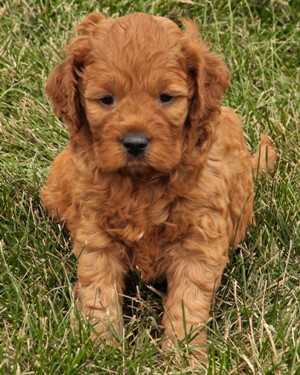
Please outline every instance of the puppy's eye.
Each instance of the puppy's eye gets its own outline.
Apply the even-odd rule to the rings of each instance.
[[[161,103],[170,103],[173,99],[174,97],[173,96],[166,93],[162,93],[161,95],[160,93],[159,99]]]
[[[102,103],[105,106],[112,106],[115,102],[115,98],[111,95],[106,95],[100,98],[101,105]]]

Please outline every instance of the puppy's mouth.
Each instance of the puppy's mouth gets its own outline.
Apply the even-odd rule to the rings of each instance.
[[[145,154],[136,155],[136,156],[129,154],[127,154],[127,164],[130,165],[134,166],[135,165],[145,164],[146,163],[146,159]]]
[[[126,163],[122,169],[123,172],[127,174],[135,175],[139,175],[147,173],[151,170],[153,170],[153,168],[148,164],[146,155],[144,154],[143,154],[135,156],[131,155],[127,155],[127,159]]]

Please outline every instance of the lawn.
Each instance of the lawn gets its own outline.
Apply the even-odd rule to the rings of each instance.
[[[89,327],[82,323],[78,333],[74,334],[70,328],[71,291],[76,275],[75,260],[71,254],[69,239],[61,227],[48,219],[40,204],[39,191],[51,162],[67,141],[66,132],[59,120],[55,118],[45,97],[44,86],[48,73],[61,58],[63,45],[70,37],[74,23],[90,11],[100,10],[113,17],[135,11],[142,11],[175,17],[183,15],[195,18],[201,26],[202,34],[215,50],[223,55],[232,72],[232,86],[226,96],[225,103],[235,108],[244,119],[244,128],[249,145],[254,149],[257,145],[260,133],[267,132],[273,139],[281,155],[275,176],[260,179],[256,185],[256,225],[250,228],[246,239],[233,253],[216,296],[209,328],[209,374],[300,374],[300,342],[299,231],[297,240],[297,226],[300,196],[297,191],[297,162],[299,158],[299,47],[300,39],[297,31],[300,9],[298,1],[272,0],[215,0],[176,1],[170,0],[101,0],[0,0],[0,259],[0,374],[192,374],[186,365],[184,347],[176,357],[163,357],[159,347],[159,319],[161,315],[160,301],[152,287],[136,279],[138,295],[127,299],[131,316],[128,320],[122,351],[94,344],[89,339]],[[192,373],[203,373],[199,368]]]

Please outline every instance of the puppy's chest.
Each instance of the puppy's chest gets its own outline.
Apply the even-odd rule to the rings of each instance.
[[[109,209],[104,215],[103,220],[104,230],[128,244],[136,243],[147,238],[150,242],[156,242],[162,237],[171,215],[171,211],[167,204],[157,203],[147,204],[139,203],[135,201],[131,202],[130,201],[123,205],[116,205],[113,209]]]
[[[142,276],[145,280],[155,279],[161,272],[161,266],[165,250],[172,242],[176,242],[186,229],[184,225],[179,225],[178,216],[174,202],[162,199],[155,202],[139,202],[135,200],[130,201],[123,205],[115,206],[114,209],[106,213],[106,218],[103,223],[106,231],[120,242],[126,246],[127,258],[130,267],[139,270]]]

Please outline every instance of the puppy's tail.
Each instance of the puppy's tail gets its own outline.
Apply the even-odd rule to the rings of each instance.
[[[259,146],[257,151],[252,157],[252,167],[254,175],[257,176],[264,173],[270,173],[274,172],[278,158],[276,150],[270,138],[266,135],[262,133],[260,140]]]

